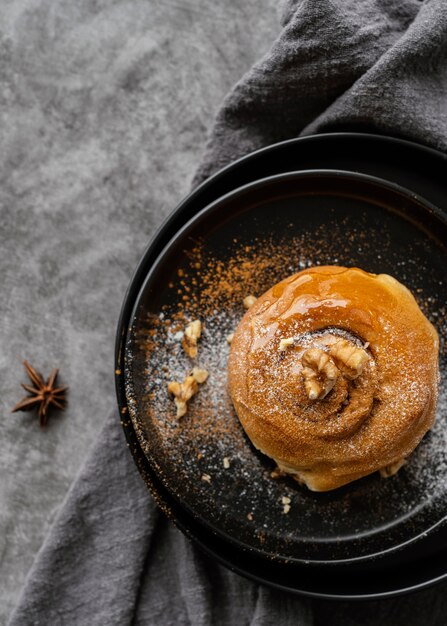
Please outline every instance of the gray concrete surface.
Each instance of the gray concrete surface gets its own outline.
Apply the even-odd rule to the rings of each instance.
[[[1,412],[0,427],[0,624],[5,624],[36,553],[106,414],[114,405],[113,349],[116,320],[130,275],[154,230],[186,193],[219,102],[229,88],[269,46],[280,29],[275,0],[227,0],[222,3],[205,0],[144,1],[94,0],[0,0],[0,277],[1,346],[0,355]],[[19,383],[25,379],[21,361],[26,358],[46,375],[53,366],[60,367],[62,380],[70,386],[68,411],[50,421],[46,430],[40,431],[35,415],[24,413],[10,414],[11,407],[23,396]]]

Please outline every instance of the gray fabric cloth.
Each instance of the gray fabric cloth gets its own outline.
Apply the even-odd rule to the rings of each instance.
[[[379,132],[412,139],[447,151],[447,6],[443,0],[433,0],[423,3],[413,0],[290,0],[284,5],[283,18],[284,29],[268,54],[247,73],[226,98],[218,115],[204,159],[194,182],[199,182],[228,162],[265,145],[300,135],[341,130]]]
[[[370,603],[336,603],[312,601],[265,588],[229,572],[198,552],[159,512],[141,480],[126,446],[116,412],[109,416],[87,462],[70,491],[60,513],[31,570],[20,602],[10,622],[10,626],[38,625],[189,624],[316,625],[393,624],[441,626],[447,622],[447,597],[445,584],[409,597]],[[370,130],[408,137],[447,151],[447,5],[444,0],[433,0],[422,3],[415,0],[303,0],[284,4],[283,31],[267,56],[238,83],[221,106],[196,183],[235,158],[270,143],[303,134],[333,130]]]

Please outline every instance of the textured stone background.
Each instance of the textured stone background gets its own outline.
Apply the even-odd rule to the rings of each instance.
[[[0,624],[5,623],[36,553],[104,417],[114,403],[113,358],[114,334],[121,303],[130,275],[154,230],[187,192],[217,106],[227,90],[269,46],[280,29],[275,0],[168,0],[0,0],[0,205],[1,346],[0,355],[1,414],[0,425]],[[25,357],[46,375],[53,366],[60,367],[63,381],[70,385],[69,408],[41,431],[34,415],[25,413],[10,414],[10,408],[23,396],[19,383],[25,380],[21,362]]]

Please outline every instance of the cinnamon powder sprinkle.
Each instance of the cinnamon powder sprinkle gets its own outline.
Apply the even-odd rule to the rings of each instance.
[[[360,247],[377,258],[376,242],[361,230],[347,234],[345,223],[335,223],[331,225],[331,236],[314,234],[310,242],[307,234],[285,241],[256,241],[251,245],[240,245],[236,240],[226,260],[211,257],[201,245],[190,250],[178,276],[169,277],[169,297],[159,314],[148,316],[146,328],[140,328],[136,341],[145,355],[147,387],[146,410],[147,452],[155,456],[165,474],[175,476],[183,485],[183,497],[200,498],[202,493],[210,493],[203,501],[203,507],[215,513],[215,502],[219,501],[219,517],[223,526],[227,515],[253,520],[253,511],[257,520],[269,517],[268,511],[278,510],[279,501],[283,511],[282,524],[290,524],[290,534],[299,520],[301,534],[314,533],[312,525],[319,506],[317,499],[309,499],[306,491],[297,485],[293,488],[293,507],[300,515],[288,516],[292,500],[283,490],[290,482],[269,460],[256,452],[248,441],[234,411],[227,389],[228,340],[245,312],[243,301],[249,294],[261,294],[281,279],[313,265],[330,264],[353,266]],[[415,495],[394,493],[387,499],[382,496],[391,489],[384,480],[372,491],[359,482],[358,491],[372,497],[376,512],[386,523],[392,511],[406,511],[423,498],[431,498],[443,491],[447,482],[447,430],[444,425],[447,403],[447,371],[443,366],[438,419],[429,437],[424,440],[403,470],[415,487]],[[441,341],[441,359],[446,362],[447,314],[445,302],[427,295],[425,281],[431,272],[414,250],[411,258],[393,260],[390,243],[383,237],[379,254],[389,257],[389,267],[378,260],[380,270],[394,275],[411,289],[424,312],[437,326]],[[195,319],[204,320],[197,365],[210,373],[209,381],[189,402],[187,415],[179,422],[175,416],[175,408],[166,391],[167,381],[183,379],[185,372],[191,371],[191,362],[182,349],[181,340],[186,323]],[[340,520],[346,519],[347,497],[326,503],[325,532],[343,532]],[[278,531],[270,517],[262,531],[263,542]],[[357,531],[368,527],[369,517],[357,507]],[[229,451],[231,451],[231,468],[225,467]],[[224,486],[222,475],[232,481]],[[226,489],[233,482],[235,489]]]

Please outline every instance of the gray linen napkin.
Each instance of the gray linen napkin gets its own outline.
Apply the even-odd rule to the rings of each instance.
[[[260,586],[237,576],[198,552],[159,512],[141,480],[126,447],[117,414],[109,415],[97,442],[68,495],[58,517],[36,559],[10,626],[40,625],[195,625],[221,624],[282,625],[420,625],[441,626],[447,622],[446,585],[395,600],[352,604],[311,601]],[[447,2],[443,0],[297,0],[284,4],[282,32],[269,53],[247,73],[226,98],[217,116],[203,162],[195,178],[196,184],[233,159],[270,143],[304,134],[336,130],[372,130],[414,139],[447,151]]]

